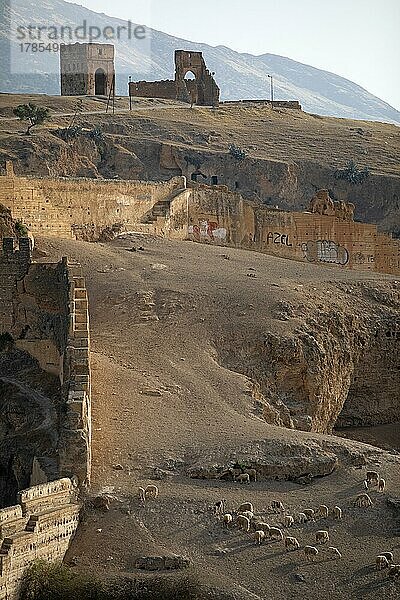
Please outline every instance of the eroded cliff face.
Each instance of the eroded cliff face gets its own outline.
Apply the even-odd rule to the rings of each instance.
[[[60,382],[57,377],[42,370],[37,362],[26,353],[17,350],[13,345],[0,351],[0,508],[15,504],[18,491],[30,486],[34,460],[49,480],[54,479],[58,472],[58,455],[57,448],[60,424]]]
[[[255,332],[230,332],[230,339],[225,339],[218,347],[219,360],[224,366],[248,376],[253,383],[253,393],[256,413],[271,424],[320,433],[330,433],[335,426],[357,426],[396,422],[400,419],[400,364],[398,345],[400,336],[399,299],[398,283],[394,282],[386,288],[375,287],[371,284],[359,284],[358,289],[346,290],[353,295],[354,309],[334,310],[322,306],[310,316],[305,306],[292,313],[286,304],[286,313],[280,314],[280,319],[290,319],[290,315],[300,322],[290,333],[284,334],[273,331]],[[368,311],[361,299],[373,301]]]

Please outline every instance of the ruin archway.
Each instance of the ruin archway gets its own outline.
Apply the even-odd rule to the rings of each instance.
[[[100,68],[96,70],[95,75],[95,95],[102,95],[102,96],[106,95],[106,75],[104,70]]]
[[[198,90],[197,75],[191,70],[187,70],[183,77],[183,81],[187,91],[188,96],[192,104],[198,104]]]

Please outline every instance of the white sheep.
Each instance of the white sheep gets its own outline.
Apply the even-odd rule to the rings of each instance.
[[[257,530],[254,534],[254,539],[256,544],[261,545],[262,542],[265,538],[265,532],[261,530]]]
[[[145,489],[145,494],[146,498],[151,498],[155,499],[157,498],[159,494],[159,490],[157,486],[155,485],[148,485]]]
[[[311,560],[319,554],[319,552],[317,548],[312,546],[305,546],[304,550],[306,558],[309,560]]]
[[[363,494],[358,495],[355,501],[355,505],[359,507],[369,507],[373,504],[371,499],[369,495],[365,493]]]
[[[293,537],[286,537],[284,541],[285,545],[285,548],[287,551],[299,549],[300,547],[300,545],[297,539]]]
[[[319,508],[318,512],[319,516],[323,518],[327,518],[329,515],[329,508],[325,505],[321,505]]]
[[[342,510],[339,506],[335,506],[332,511],[332,513],[334,518],[339,520],[342,519]]]
[[[269,533],[270,529],[270,525],[268,523],[260,521],[255,521],[254,524],[255,529],[258,530],[264,531],[265,533]]]
[[[283,513],[285,509],[283,503],[280,501],[273,500],[270,507],[272,511],[279,513],[279,512]]]
[[[376,570],[381,570],[389,567],[389,562],[386,556],[380,555],[379,554],[376,558]]]
[[[237,513],[248,518],[250,522],[253,519],[254,515],[254,513],[250,511],[244,511],[239,513]]]
[[[232,523],[233,522],[233,518],[232,514],[228,513],[227,513],[223,515],[222,520],[224,526],[228,528]]]
[[[293,516],[289,515],[285,515],[283,521],[283,526],[286,528],[292,527],[294,524],[294,520]]]
[[[314,521],[315,519],[315,513],[313,509],[304,509],[303,512],[305,514],[308,521],[310,520]]]
[[[297,515],[297,519],[298,523],[302,524],[306,522],[307,520],[307,516],[302,512],[301,512]]]
[[[270,527],[269,532],[270,538],[274,539],[281,540],[283,541],[284,537],[282,530],[276,527]]]
[[[250,479],[252,479],[255,483],[257,480],[257,473],[256,469],[245,469],[244,473],[249,475]]]
[[[252,503],[250,502],[244,502],[238,507],[237,512],[240,513],[244,511],[249,511],[253,513],[254,513],[254,508]]]
[[[324,530],[320,530],[316,532],[316,541],[317,543],[322,544],[327,543],[329,540],[329,535],[328,531]]]
[[[328,547],[328,551],[330,555],[333,559],[342,558],[342,555],[338,548],[334,547]]]
[[[380,478],[378,482],[378,492],[383,493],[385,491],[386,483],[385,479],[381,478]]]
[[[367,471],[366,475],[366,479],[367,483],[371,483],[373,485],[378,485],[379,478],[379,473],[375,471]]]
[[[247,517],[242,515],[238,515],[237,520],[236,518],[236,523],[239,529],[241,529],[247,532],[249,532],[250,528],[250,521]]]
[[[145,504],[146,498],[146,492],[144,488],[143,487],[139,487],[138,490],[139,494],[139,498],[141,502],[141,503]]]
[[[241,473],[235,477],[235,481],[239,482],[240,483],[250,483],[250,477],[248,473]]]
[[[379,556],[384,556],[388,561],[389,563],[393,563],[394,557],[392,552],[383,552],[379,554],[381,555]]]

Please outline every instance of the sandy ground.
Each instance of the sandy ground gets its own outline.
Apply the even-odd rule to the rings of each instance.
[[[363,302],[357,291],[361,285],[391,283],[393,277],[315,266],[244,251],[140,236],[105,244],[40,239],[38,244],[48,252],[48,260],[66,255],[81,262],[86,276],[90,303],[93,387],[93,493],[108,493],[116,497],[110,513],[89,512],[69,552],[68,559],[76,557],[77,569],[89,569],[108,578],[116,573],[137,577],[133,564],[135,556],[173,552],[192,558],[195,576],[215,586],[235,591],[238,599],[332,599],[398,599],[400,582],[388,582],[387,573],[376,573],[372,565],[378,552],[392,550],[400,563],[399,518],[386,503],[389,496],[400,496],[400,462],[398,456],[369,449],[368,467],[379,470],[389,483],[386,494],[371,491],[373,507],[361,510],[354,507],[354,497],[363,490],[364,468],[342,466],[330,476],[317,479],[310,485],[265,480],[245,486],[230,482],[188,479],[180,466],[202,460],[211,463],[244,446],[274,439],[277,444],[296,441],[300,444],[337,443],[360,449],[360,445],[337,438],[271,427],[255,416],[248,378],[220,366],[215,348],[226,339],[249,329],[259,336],[265,329],[287,334],[299,323],[300,315],[286,322],[273,317],[282,299],[298,307],[301,316],[313,307],[344,309]],[[302,550],[287,554],[281,542],[256,547],[249,534],[224,530],[208,508],[223,497],[231,511],[246,499],[255,503],[256,513],[276,525],[280,518],[267,512],[272,499],[282,499],[288,512],[296,514],[306,507],[316,508],[321,504],[342,506],[344,517],[339,523],[329,518],[290,529],[303,546],[314,542],[316,529],[329,529],[332,545],[340,548],[344,559],[329,562],[323,550],[315,563],[307,563]],[[160,498],[141,507],[137,497],[137,486],[149,483],[155,466],[172,472],[159,482]],[[133,245],[143,251],[127,252]],[[246,277],[251,268],[256,278]]]

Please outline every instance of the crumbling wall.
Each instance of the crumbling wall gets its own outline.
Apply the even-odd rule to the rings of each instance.
[[[177,97],[176,84],[174,80],[165,80],[163,81],[151,81],[153,82],[145,81],[131,82],[129,85],[130,95],[134,97],[155,98],[161,98],[165,99],[176,100]]]
[[[214,79],[213,74],[207,68],[202,53],[182,50],[175,50],[175,80],[155,81],[149,82],[145,81],[133,82],[129,82],[129,95],[141,97],[170,99],[197,104],[203,106],[217,106],[219,102],[220,90]],[[186,79],[185,77],[189,72],[194,75],[195,79]]]
[[[37,559],[52,561],[62,560],[74,535],[78,525],[80,506],[77,499],[77,488],[71,480],[66,478],[35,486],[20,492],[17,505],[0,510],[0,600],[17,600],[24,572],[31,562]]]
[[[80,265],[69,264],[65,258],[58,263],[31,263],[29,238],[21,238],[19,249],[14,250],[14,239],[3,239],[3,250],[0,254],[0,331],[3,335],[0,350],[0,423],[3,419],[11,439],[5,439],[0,450],[0,464],[5,472],[0,475],[0,488],[6,490],[7,498],[12,496],[13,489],[28,484],[35,458],[48,480],[61,476],[77,476],[81,485],[88,485],[90,478],[91,457],[90,448],[90,398],[89,325],[87,292]],[[16,406],[8,406],[11,398]]]
[[[0,203],[11,210],[13,218],[22,220],[34,235],[65,238],[92,239],[99,239],[103,232],[115,230],[129,230],[160,200],[166,198],[175,191],[187,186],[184,177],[176,177],[166,182],[118,181],[100,180],[81,178],[50,178],[16,177],[9,167],[6,176],[0,178]]]
[[[224,186],[193,185],[191,197],[188,206],[188,237],[194,241],[246,248],[282,257],[315,263],[332,264],[345,268],[396,274],[400,272],[400,241],[383,234],[378,234],[376,226],[342,219],[335,214],[323,214],[307,212],[288,212],[254,204],[244,200],[239,193],[231,192]]]

